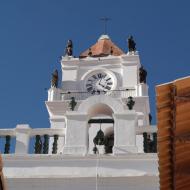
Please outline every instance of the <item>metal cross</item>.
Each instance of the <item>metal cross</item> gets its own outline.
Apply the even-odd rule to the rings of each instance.
[[[107,34],[107,23],[110,19],[111,21],[111,19],[107,17],[104,17],[99,19],[104,22],[104,34]]]

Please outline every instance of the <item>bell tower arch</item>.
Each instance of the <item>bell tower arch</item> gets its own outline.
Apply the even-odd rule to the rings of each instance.
[[[98,108],[100,112],[106,111],[113,114],[114,113],[120,113],[125,112],[124,105],[121,101],[116,99],[109,96],[101,95],[97,96],[92,96],[83,101],[79,106],[78,111],[81,112],[85,112],[89,114],[89,115],[96,111],[99,111],[97,110]],[[103,106],[103,105],[107,105],[108,106]],[[101,106],[102,104],[102,108]]]
[[[103,103],[97,103],[90,107],[88,111],[89,118],[88,125],[89,123],[88,134],[88,153],[91,154],[95,154],[97,150],[99,154],[101,154],[112,153],[112,149],[114,145],[114,141],[109,148],[110,151],[105,151],[108,150],[108,145],[110,145],[111,140],[107,135],[111,130],[114,136],[114,121],[113,116],[114,112],[113,111],[107,104]],[[101,147],[99,143],[99,137],[100,139],[99,133],[101,132],[103,136],[101,140]]]
[[[128,39],[128,44],[129,52],[126,53],[113,43],[108,35],[102,35],[95,44],[80,54],[79,58],[74,57],[68,50],[73,47],[69,42],[66,55],[62,57],[61,63],[62,75],[62,85],[60,89],[55,85],[50,88],[48,92],[48,100],[46,104],[50,116],[51,128],[61,127],[65,128],[65,138],[63,148],[63,154],[87,154],[91,148],[89,134],[91,136],[96,135],[97,131],[93,131],[91,122],[100,119],[114,123],[111,130],[105,129],[105,134],[110,141],[114,139],[114,144],[112,150],[113,154],[125,154],[131,152],[137,152],[136,141],[138,144],[139,150],[142,150],[143,144],[143,139],[142,135],[138,136],[136,132],[138,128],[146,127],[150,124],[149,119],[150,111],[149,107],[148,86],[146,83],[146,77],[147,73],[140,63],[140,59],[132,36]],[[136,103],[130,109],[128,106],[127,102],[130,96],[132,101]]]
[[[92,153],[94,145],[93,142],[93,138],[96,136],[97,132],[100,128],[100,123],[103,132],[105,131],[106,136],[108,140],[114,139],[113,149],[106,151],[115,154],[122,154],[130,152],[137,152],[136,143],[136,139],[135,128],[137,124],[137,113],[133,110],[125,110],[122,102],[118,100],[108,96],[95,95],[97,96],[92,96],[82,101],[77,110],[73,112],[67,112],[66,116],[67,124],[67,130],[66,141],[64,149],[64,152],[68,154],[76,153],[81,154],[85,154]]]

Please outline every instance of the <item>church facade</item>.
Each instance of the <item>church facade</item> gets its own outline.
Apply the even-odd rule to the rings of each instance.
[[[157,132],[156,127],[151,125],[151,118],[148,91],[148,86],[146,82],[147,73],[141,64],[138,52],[136,50],[136,45],[131,35],[128,41],[128,50],[127,54],[114,44],[108,35],[102,35],[94,45],[85,51],[77,58],[73,56],[73,47],[71,39],[68,42],[65,53],[61,60],[62,79],[58,74],[57,69],[52,75],[51,87],[48,91],[48,99],[45,103],[48,111],[50,123],[50,128],[44,129],[33,129],[28,125],[19,125],[14,129],[10,130],[0,131],[5,136],[7,145],[11,143],[8,137],[16,137],[15,154],[9,154],[9,146],[6,145],[6,154],[3,154],[4,168],[4,173],[7,183],[8,189],[31,189],[35,190],[44,189],[74,189],[97,189],[122,189],[135,190],[139,189],[154,190],[159,189],[158,182],[157,145]],[[32,136],[35,142],[33,144],[35,154],[29,154],[28,152]]]

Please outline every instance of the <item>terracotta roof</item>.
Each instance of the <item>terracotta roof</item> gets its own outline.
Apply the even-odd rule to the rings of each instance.
[[[186,77],[167,84],[160,85],[156,87],[157,101],[157,109],[158,131],[158,153],[159,161],[160,183],[160,190],[174,190],[172,189],[181,190],[188,190],[190,185],[190,122],[190,77]]]
[[[115,56],[118,56],[124,54],[124,52],[112,42],[108,35],[102,35],[98,40],[96,43],[96,44],[93,45],[82,53],[81,52],[80,57],[86,57],[90,55],[90,56],[95,57],[99,57],[106,56],[111,54]],[[91,52],[91,55],[88,53]]]

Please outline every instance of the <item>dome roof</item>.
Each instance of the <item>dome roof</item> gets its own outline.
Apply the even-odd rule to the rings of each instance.
[[[105,56],[110,55],[118,56],[124,54],[124,52],[112,42],[108,35],[101,35],[97,42],[89,48],[82,53],[80,55],[81,58],[89,56],[96,57],[101,57]]]

